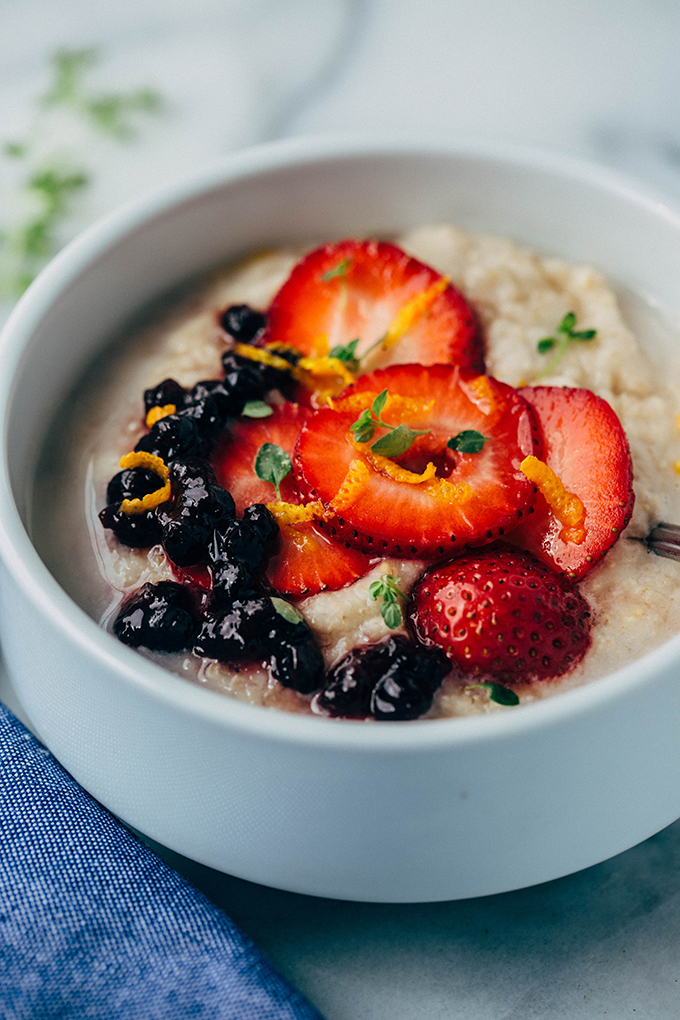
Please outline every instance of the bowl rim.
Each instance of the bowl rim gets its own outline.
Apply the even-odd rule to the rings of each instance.
[[[66,594],[40,558],[21,521],[12,493],[7,461],[7,431],[9,402],[25,345],[50,306],[95,258],[166,211],[202,195],[246,178],[287,168],[346,159],[413,156],[439,158],[483,159],[515,168],[545,172],[616,194],[668,222],[680,233],[680,215],[661,194],[618,172],[572,155],[508,143],[474,140],[444,142],[428,140],[331,135],[298,137],[256,146],[225,156],[176,181],[123,205],[94,223],[63,249],[38,276],[14,308],[0,336],[0,448],[0,553],[6,567],[29,600],[86,655],[92,657],[117,674],[120,681],[183,713],[226,730],[233,729],[272,741],[376,753],[395,751],[423,752],[512,739],[614,709],[632,692],[641,690],[680,662],[680,634],[616,672],[547,698],[506,710],[465,717],[394,722],[389,725],[295,714],[246,703],[181,679],[122,644],[103,630]]]

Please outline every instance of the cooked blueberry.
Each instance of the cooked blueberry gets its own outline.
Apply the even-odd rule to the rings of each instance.
[[[223,429],[229,416],[225,407],[226,398],[215,394],[190,404],[178,413],[178,417],[190,418],[196,425],[201,435],[208,439],[214,439]]]
[[[369,715],[371,694],[377,678],[388,664],[381,643],[351,649],[329,672],[324,687],[318,699],[319,706],[331,715],[353,718],[362,718]]]
[[[196,653],[228,662],[269,656],[279,651],[282,646],[300,646],[313,640],[311,632],[299,613],[288,603],[251,590],[224,606],[213,604],[206,615],[195,645]]]
[[[279,645],[302,645],[312,640],[312,633],[300,612],[287,601],[277,596],[272,596],[270,600],[275,611],[267,636],[269,646],[275,651]]]
[[[211,464],[206,459],[195,457],[189,457],[173,460],[169,465],[170,478],[173,484],[173,491],[177,491],[175,483],[179,486],[184,485],[188,478],[201,478],[205,484],[216,484],[215,474]]]
[[[222,312],[220,316],[220,326],[238,342],[247,343],[253,343],[262,333],[266,325],[266,316],[247,305],[232,305]]]
[[[164,581],[156,584],[145,584],[121,609],[113,625],[114,634],[123,642],[134,647],[142,646],[151,650],[172,652],[189,648],[193,642],[197,627],[192,611],[191,600],[186,588],[174,582]]]
[[[430,649],[417,645],[401,635],[391,635],[377,643],[353,649],[329,671],[326,684],[318,699],[319,706],[331,715],[355,718],[370,716],[384,720],[400,720],[417,718],[429,709],[436,691],[450,668],[447,657],[438,649]]]
[[[243,564],[254,572],[258,571],[266,564],[268,557],[258,530],[256,526],[250,523],[246,518],[240,521],[233,520],[223,531],[229,561]]]
[[[225,373],[224,382],[225,389],[234,396],[244,401],[261,398],[270,390],[276,388],[285,390],[291,379],[288,371],[283,371],[240,356],[230,350],[221,357]]]
[[[244,403],[249,400],[262,398],[272,387],[269,381],[269,376],[265,374],[264,366],[257,362],[239,356],[232,352],[227,352],[222,357],[222,362],[225,373],[223,383],[226,392],[234,399],[238,399]]]
[[[309,642],[301,645],[283,645],[270,655],[270,665],[273,676],[283,685],[304,694],[308,694],[318,690],[323,681],[325,667],[323,657],[316,643]]]
[[[429,710],[435,694],[443,679],[450,670],[450,664],[442,650],[409,644],[408,648],[396,656],[394,661],[375,686],[371,695],[370,714],[378,720],[409,720],[417,718]]]
[[[205,558],[210,540],[215,529],[223,529],[231,523],[235,512],[234,503],[230,494],[218,485],[207,483],[202,474],[186,471],[178,491],[172,500],[157,509],[157,518],[162,530],[163,545],[169,558],[179,566],[189,566]]]
[[[135,451],[145,451],[161,457],[166,463],[179,458],[201,457],[209,453],[212,446],[212,439],[202,435],[196,422],[189,417],[173,414],[161,419],[153,425],[149,432],[139,440],[135,447]]]
[[[107,489],[107,504],[119,504],[125,499],[140,499],[162,486],[162,481],[156,473],[143,468],[129,468],[118,473],[109,481]]]
[[[174,379],[168,378],[156,386],[146,390],[144,393],[145,412],[148,413],[151,408],[157,406],[164,407],[171,404],[178,410],[184,406],[186,395],[186,390],[178,383]]]
[[[279,527],[273,515],[264,504],[252,504],[243,510],[243,520],[253,527],[262,543],[265,552],[272,552],[279,534]]]
[[[250,570],[242,564],[233,563],[223,560],[210,565],[212,580],[212,602],[224,604],[232,602],[243,595],[246,591],[251,591],[256,587],[256,583]]]
[[[271,601],[266,595],[251,592],[234,601],[224,608],[213,608],[206,615],[196,640],[194,650],[197,654],[226,661],[237,661],[261,655],[267,646],[266,641],[274,613]]]
[[[150,511],[140,514],[125,514],[120,511],[120,502],[116,501],[102,510],[98,516],[104,528],[111,529],[120,542],[132,548],[146,548],[161,542],[162,532],[154,511]]]
[[[237,416],[241,413],[243,402],[229,385],[225,385],[225,380],[205,380],[198,383],[194,386],[188,398],[187,404],[196,404],[209,399],[222,417],[224,424],[231,418]]]

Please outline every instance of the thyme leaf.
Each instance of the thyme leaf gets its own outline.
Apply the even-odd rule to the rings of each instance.
[[[491,439],[487,437],[475,430],[464,430],[453,437],[446,443],[447,447],[456,451],[461,452],[474,454],[480,452],[483,448],[485,443]]]
[[[562,319],[556,329],[557,336],[546,337],[538,341],[537,346],[538,353],[542,354],[555,349],[555,354],[549,363],[536,378],[535,382],[539,381],[550,374],[557,367],[571,342],[586,342],[596,337],[596,329],[578,331],[574,329],[577,320],[574,312],[568,312]]]
[[[402,609],[398,602],[399,598],[410,601],[410,597],[399,588],[400,578],[396,578],[389,573],[369,585],[369,596],[374,602],[382,598],[382,604],[380,608],[381,615],[389,629],[395,629],[400,626],[403,621]]]
[[[259,449],[255,459],[255,472],[258,478],[274,485],[277,500],[281,501],[280,483],[292,470],[292,465],[289,455],[278,445],[271,443],[265,443]]]
[[[485,689],[488,691],[490,700],[502,705],[509,706],[515,706],[519,704],[520,700],[516,693],[510,689],[500,684],[488,682],[465,686],[465,690],[471,690],[477,688]]]
[[[244,405],[241,414],[246,417],[253,418],[263,418],[268,417],[273,414],[273,408],[263,400],[249,400]]]
[[[355,442],[360,443],[370,442],[373,437],[377,427],[381,427],[389,431],[371,445],[371,451],[381,456],[390,457],[397,457],[404,453],[408,450],[419,435],[429,434],[430,430],[413,430],[404,424],[392,425],[383,420],[382,415],[388,396],[388,390],[384,389],[374,400],[371,409],[365,409],[350,427]]]

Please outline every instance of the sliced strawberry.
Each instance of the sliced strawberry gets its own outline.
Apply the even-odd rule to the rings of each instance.
[[[346,541],[362,551],[430,559],[448,557],[468,546],[485,544],[512,529],[532,508],[537,490],[518,467],[527,455],[542,452],[533,411],[515,389],[492,378],[462,371],[454,365],[397,365],[362,377],[333,402],[333,409],[316,410],[302,427],[295,452],[294,467],[300,488],[309,498],[322,500],[336,516],[324,525],[337,540]],[[369,446],[386,432],[377,428],[374,439],[366,444],[356,444],[349,427],[385,388],[390,393],[382,414],[384,422],[430,432],[418,437],[407,452],[389,461],[376,459]],[[487,440],[479,453],[454,452],[446,443],[465,431],[479,432]],[[436,466],[436,477],[418,482],[415,476],[426,471],[430,462]]]
[[[634,503],[631,456],[624,430],[616,414],[606,401],[585,389],[540,386],[523,388],[520,392],[537,413],[544,437],[544,460],[556,474],[567,492],[579,498],[586,512],[580,533],[570,533],[543,496],[539,493],[535,514],[512,532],[511,542],[531,552],[540,559],[571,577],[580,578],[603,557],[618,538],[630,519]]]
[[[406,254],[395,245],[385,242],[346,240],[314,250],[299,262],[272,302],[268,315],[267,343],[281,343],[298,348],[306,355],[320,357],[359,338],[355,353],[359,359],[396,324],[396,337],[389,349],[375,349],[366,359],[366,370],[397,363],[418,362],[425,365],[452,362],[479,372],[484,371],[482,342],[475,314],[461,294],[433,269]]]
[[[495,547],[468,554],[427,572],[412,590],[413,622],[420,640],[427,646],[439,646],[464,674],[519,684],[556,677],[572,669],[584,655],[590,644],[590,612],[588,604],[571,581],[555,572],[525,552],[504,547]]]
[[[265,576],[273,588],[282,593],[301,596],[344,587],[363,575],[370,567],[370,557],[332,541],[312,521],[298,524],[282,524],[279,551],[270,560]],[[272,503],[276,498],[273,485],[258,478],[253,467],[259,447],[268,442],[279,446],[292,457],[296,441],[301,427],[310,414],[308,410],[292,402],[276,408],[270,417],[262,419],[239,418],[226,432],[213,457],[213,464],[219,483],[231,492],[239,515],[252,503]],[[294,477],[291,473],[280,483],[281,499],[296,504],[302,502]]]
[[[270,503],[277,499],[273,484],[257,477],[254,466],[257,453],[263,444],[271,443],[280,447],[291,457],[301,428],[309,415],[309,410],[294,403],[288,402],[281,406],[273,408],[273,412],[269,417],[256,419],[242,417],[234,421],[224,433],[212,458],[218,482],[230,492],[235,502],[237,514],[241,516],[245,507],[255,503]],[[290,473],[280,484],[281,499],[290,502],[299,502],[299,497],[294,477]]]
[[[333,541],[312,522],[293,525],[282,524],[280,551],[269,562],[266,574],[267,579],[273,588],[280,592],[297,596],[310,595],[326,590],[334,591],[346,586],[365,574],[371,568],[371,558],[356,549]]]

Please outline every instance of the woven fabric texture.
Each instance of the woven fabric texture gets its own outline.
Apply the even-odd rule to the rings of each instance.
[[[0,1016],[5,1020],[174,1020],[205,1018],[216,1020],[324,1020],[315,1008],[277,973],[247,937],[215,906],[139,841],[91,798],[5,707],[0,705]]]

